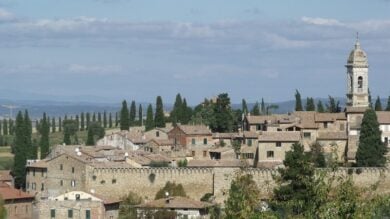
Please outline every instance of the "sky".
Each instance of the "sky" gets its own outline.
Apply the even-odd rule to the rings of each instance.
[[[363,49],[367,52],[370,66],[369,73],[370,90],[374,96],[386,97],[390,95],[389,76],[390,54],[390,0],[310,0],[118,0],[0,0],[0,98],[37,99],[64,101],[86,101],[117,102],[123,99],[145,102],[154,102],[157,95],[162,95],[164,102],[172,103],[178,92],[191,104],[197,104],[205,98],[212,97],[224,92],[228,92],[233,102],[239,103],[243,97],[250,103],[263,99],[267,102],[275,102],[293,99],[297,88],[303,97],[324,97],[331,96],[344,97],[346,92],[346,60],[355,43],[357,31]]]

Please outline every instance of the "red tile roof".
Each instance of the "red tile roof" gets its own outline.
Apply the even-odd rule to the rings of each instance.
[[[20,190],[13,188],[8,185],[3,183],[3,184],[0,185],[0,194],[2,198],[6,201],[8,200],[25,199],[34,199],[34,196],[26,193]]]

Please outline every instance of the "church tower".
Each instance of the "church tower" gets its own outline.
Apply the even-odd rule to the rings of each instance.
[[[360,43],[358,37],[357,38],[354,48],[350,53],[346,66],[347,70],[348,91],[347,92],[347,106],[354,107],[369,107],[368,77],[368,65],[367,56],[365,52],[361,48]]]

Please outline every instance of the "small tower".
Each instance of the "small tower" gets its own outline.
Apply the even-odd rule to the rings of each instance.
[[[356,107],[369,107],[368,77],[368,65],[367,56],[365,52],[361,48],[358,36],[357,37],[354,49],[351,51],[346,65],[347,71],[348,90],[347,93],[347,106]]]

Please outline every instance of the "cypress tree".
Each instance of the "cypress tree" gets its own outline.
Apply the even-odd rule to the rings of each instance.
[[[258,102],[256,102],[251,111],[251,114],[255,116],[257,116],[261,114],[260,111],[260,107]]]
[[[171,110],[170,118],[173,123],[174,124],[178,123],[182,123],[184,121],[181,121],[183,117],[183,111],[182,113],[183,106],[182,99],[180,94],[179,92],[176,96],[174,106],[172,112]]]
[[[8,135],[8,121],[5,119],[3,119],[3,135]]]
[[[388,111],[390,111],[390,95],[388,98],[387,105],[385,110]]]
[[[62,124],[61,117],[59,117],[58,122],[59,128],[59,132],[63,131],[62,130]]]
[[[51,123],[53,123],[51,125],[52,129],[52,133],[55,133],[56,132],[56,128],[55,119],[53,116]]]
[[[329,104],[327,104],[327,111],[331,113],[337,113],[341,111],[341,109],[339,105],[340,104],[338,100],[336,103],[335,97],[334,99],[332,96],[329,96]]]
[[[98,112],[98,119],[97,120],[99,124],[102,124],[102,117],[100,112]]]
[[[15,185],[16,188],[24,188],[25,186],[25,174],[27,155],[27,150],[25,142],[25,138],[26,130],[25,125],[26,125],[21,111],[19,111],[16,118],[16,125],[15,129],[14,146],[13,144],[14,152],[14,163],[12,171],[14,177]]]
[[[104,111],[103,116],[103,127],[106,128],[107,128],[107,115],[106,111]]]
[[[115,127],[118,127],[119,121],[118,116],[118,112],[116,112],[115,115]]]
[[[50,123],[51,120],[49,116],[47,116],[47,120],[49,129],[49,133],[50,133],[51,127],[51,121]]]
[[[368,95],[369,107],[372,108],[373,108],[372,98],[371,93],[369,88],[368,90]]]
[[[325,113],[325,110],[321,100],[319,100],[317,104],[317,112],[323,113],[324,111]]]
[[[375,111],[370,108],[364,114],[362,121],[360,134],[359,139],[359,144],[356,155],[356,162],[357,166],[364,167],[381,167],[385,166],[386,162],[385,153],[387,152],[387,148],[381,140],[381,132],[379,128],[379,125]]]
[[[129,113],[127,103],[125,99],[122,103],[122,107],[120,115],[120,129],[123,130],[129,130]]]
[[[165,122],[164,113],[163,104],[161,96],[158,96],[156,99],[156,104],[155,121],[155,126],[158,127],[165,127]]]
[[[301,111],[303,110],[301,96],[298,90],[296,90],[295,97],[295,111]]]
[[[65,114],[64,119],[65,120],[69,119],[67,118],[67,114]]]
[[[188,107],[187,103],[186,98],[183,99],[182,108],[182,118],[179,120],[181,120],[183,124],[188,124],[191,119],[192,115],[192,108],[190,107]]]
[[[90,119],[90,114],[88,111],[86,114],[86,128],[87,130],[91,121],[90,122],[91,117]]]
[[[92,116],[92,122],[96,122],[96,113],[94,112]]]
[[[248,109],[247,104],[245,99],[242,99],[242,111],[244,114],[245,116],[248,112]]]
[[[82,112],[80,116],[80,130],[83,131],[85,130],[85,123],[84,112]]]
[[[375,103],[375,111],[382,111],[382,106],[381,101],[379,96],[378,96]]]
[[[34,156],[34,151],[32,147],[32,123],[29,117],[28,111],[26,109],[24,114],[25,130],[25,142],[26,148],[28,152],[27,157],[28,159],[32,159],[36,158],[37,155],[35,154]]]
[[[12,119],[10,118],[8,121],[8,131],[9,135],[13,135],[14,133],[14,123]]]
[[[95,145],[94,135],[92,127],[90,125],[90,129],[89,127],[88,131],[86,144],[87,146],[91,146]]]
[[[213,113],[215,117],[215,124],[211,124],[211,129],[215,132],[229,132],[233,131],[233,123],[234,123],[233,119],[233,115],[230,104],[230,99],[227,93],[223,93],[218,95],[217,101],[213,108]]]
[[[42,159],[46,157],[48,155],[49,151],[49,134],[50,130],[48,118],[46,117],[46,113],[44,113],[40,124],[40,136],[41,134],[40,143],[40,151],[41,157]]]
[[[151,104],[149,104],[147,110],[147,112],[145,124],[145,130],[147,131],[152,129],[156,126],[154,124],[153,113],[153,109]]]
[[[2,122],[0,120],[0,135],[2,135]]]
[[[312,98],[307,97],[306,106],[306,111],[315,111],[315,106],[314,99]]]
[[[79,115],[77,115],[76,114],[75,119],[77,126],[77,131],[81,130],[80,129],[80,122]]]
[[[265,114],[266,110],[264,99],[262,97],[261,106],[261,114]]]
[[[108,121],[109,125],[109,128],[112,128],[113,126],[112,115],[110,111],[109,116],[109,123]]]
[[[143,124],[143,111],[142,106],[143,105],[139,104],[138,111],[138,116],[139,126],[142,126]]]
[[[131,103],[129,117],[129,126],[135,126],[136,112],[136,105],[135,101],[132,101]]]

